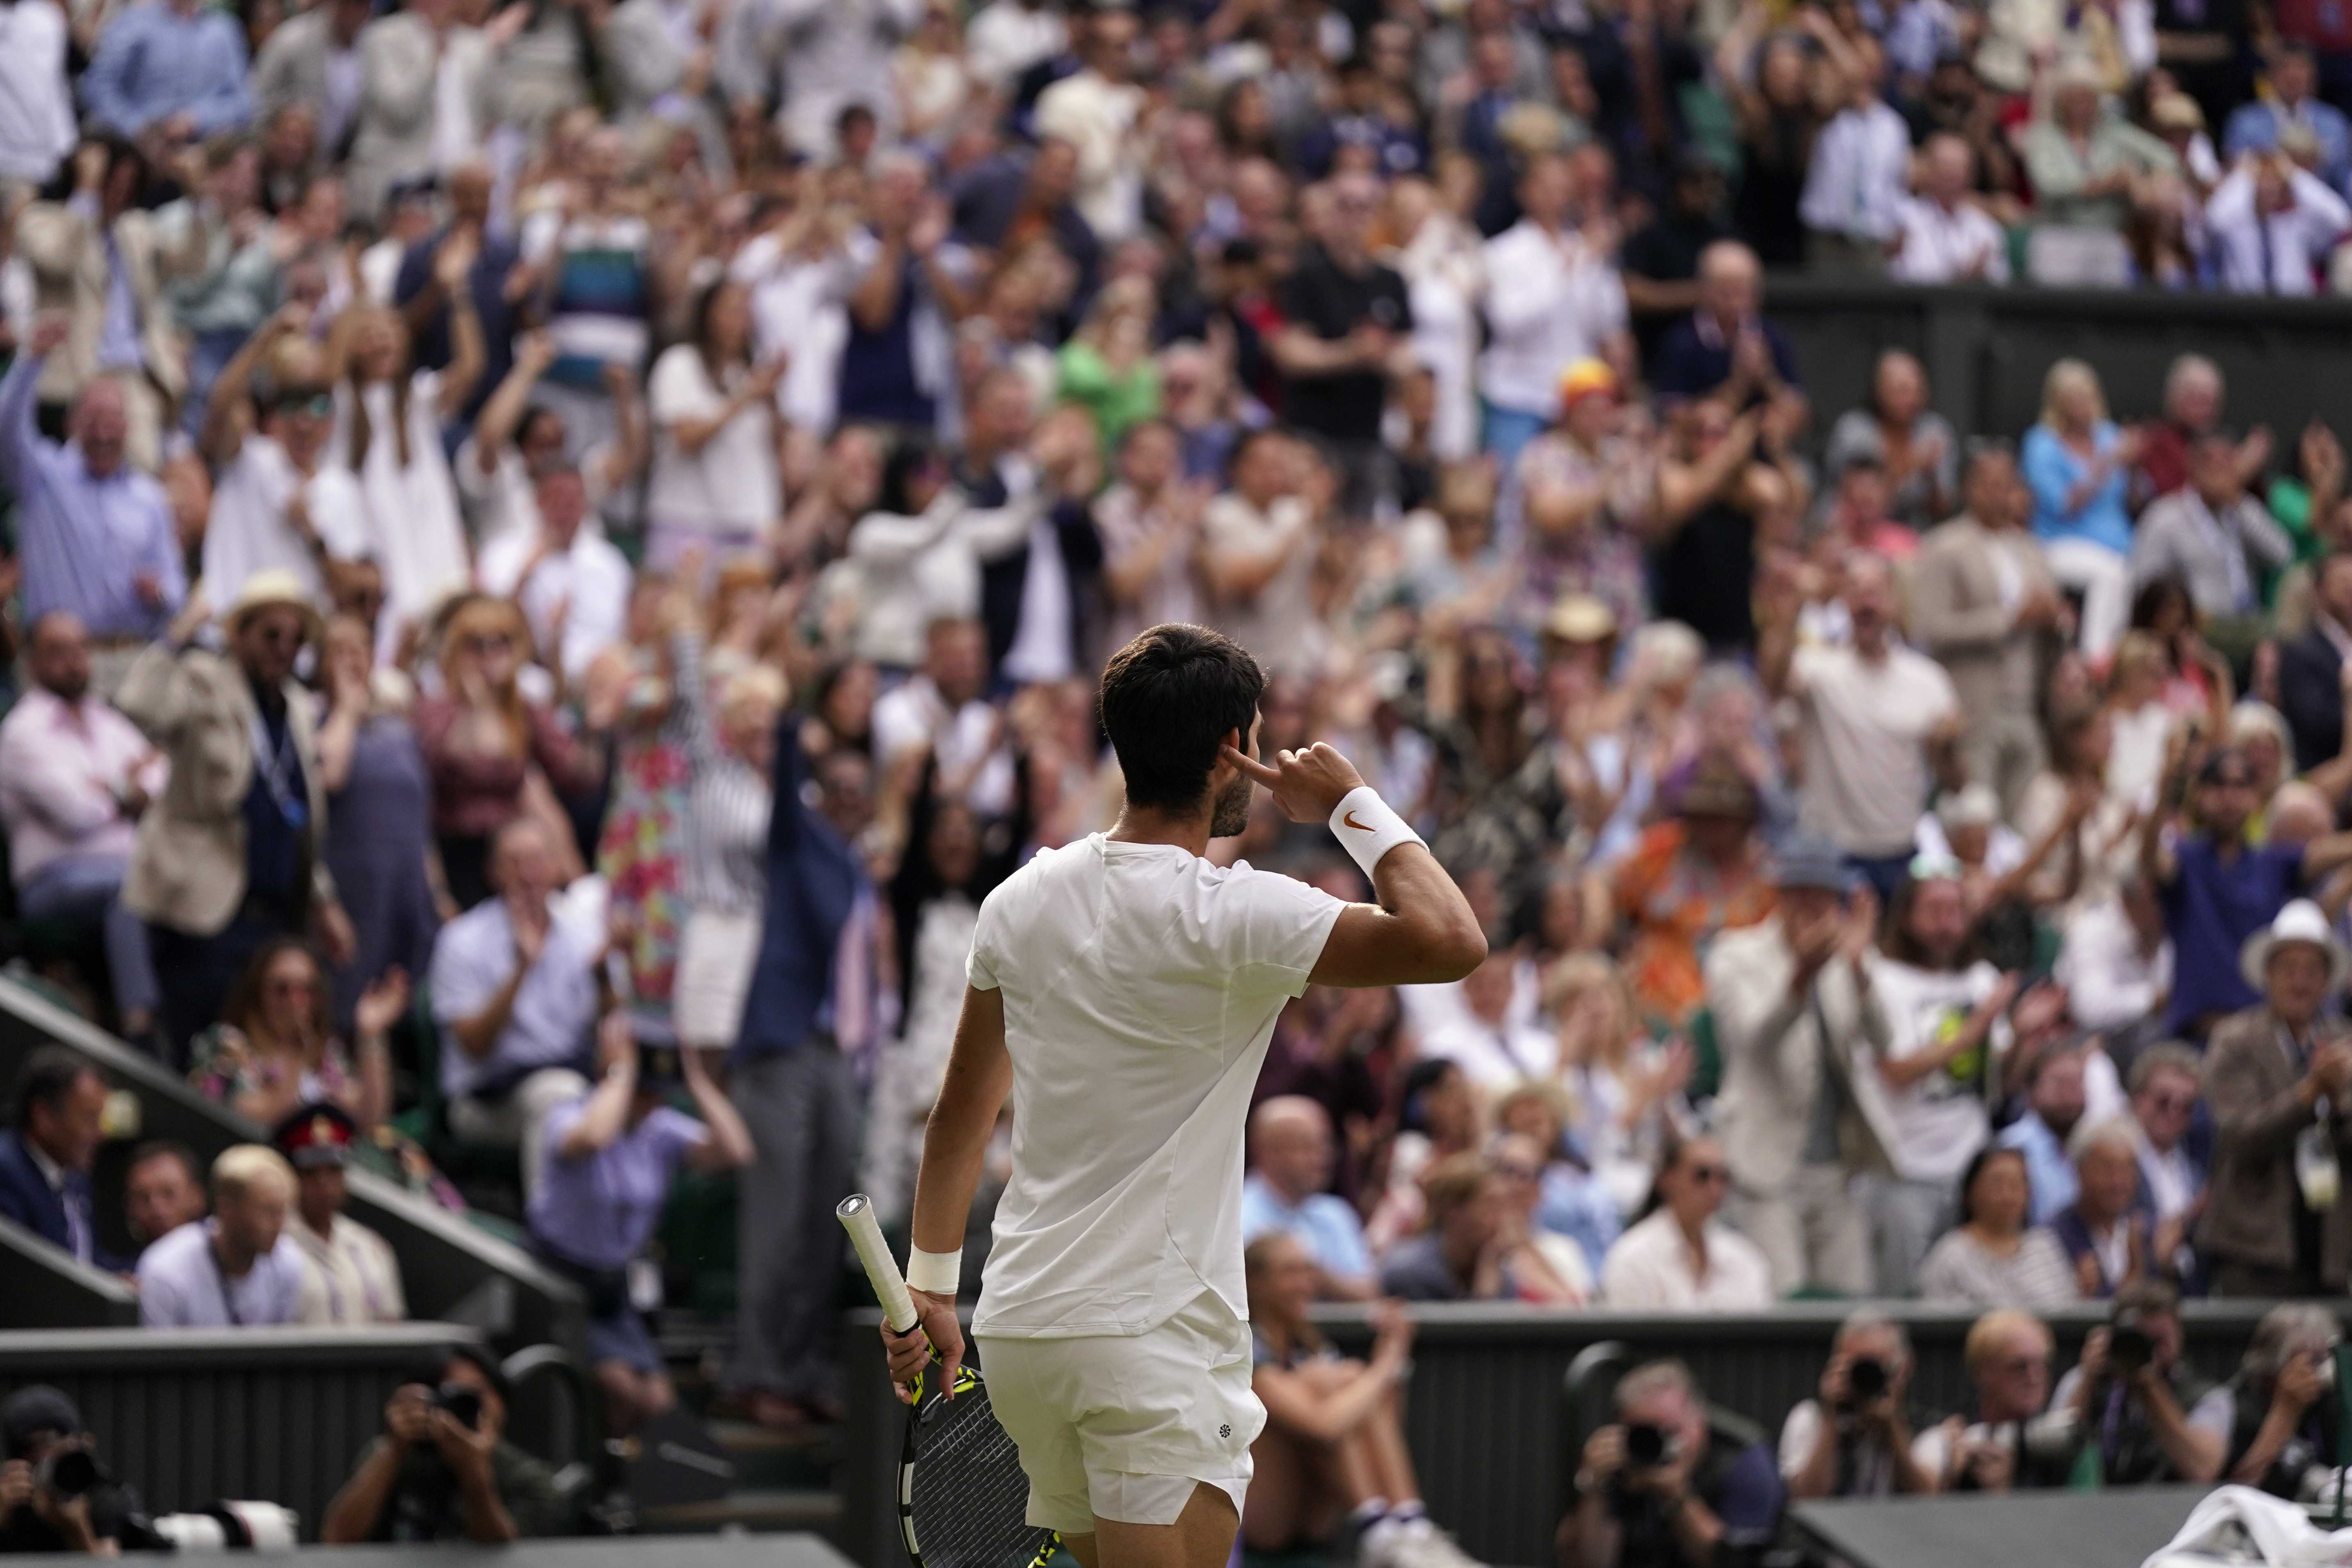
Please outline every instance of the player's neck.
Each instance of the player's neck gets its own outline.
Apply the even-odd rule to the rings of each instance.
[[[1145,844],[1165,844],[1181,848],[1197,856],[1205,856],[1210,841],[1212,819],[1208,811],[1177,813],[1156,808],[1128,805],[1106,837],[1112,841]]]

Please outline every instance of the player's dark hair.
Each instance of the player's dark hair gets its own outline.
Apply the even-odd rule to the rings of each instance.
[[[40,1047],[29,1055],[16,1076],[13,1106],[13,1125],[20,1132],[29,1131],[34,1109],[37,1106],[54,1109],[62,1104],[84,1077],[102,1077],[94,1062],[62,1044]]]
[[[1171,623],[1144,631],[1107,663],[1099,688],[1101,718],[1125,777],[1126,798],[1135,806],[1182,810],[1200,804],[1225,735],[1237,730],[1245,741],[1253,727],[1265,685],[1265,674],[1251,653],[1225,635],[1197,626]]]

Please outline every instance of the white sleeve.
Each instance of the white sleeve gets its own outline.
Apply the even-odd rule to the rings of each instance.
[[[999,989],[1000,980],[992,929],[1003,889],[1001,885],[985,898],[976,918],[971,944],[967,961],[967,983],[972,988],[982,990]]]
[[[697,350],[690,344],[677,344],[664,352],[656,362],[648,382],[647,408],[649,418],[656,425],[713,414],[723,405],[723,398],[715,398],[697,361]]]
[[[1250,869],[1244,863],[1232,868],[1220,897],[1213,904],[1221,928],[1217,932],[1236,990],[1300,996],[1344,905],[1341,901],[1293,877]]]
[[[1818,1440],[1822,1421],[1822,1411],[1817,1400],[1806,1399],[1791,1407],[1784,1423],[1779,1444],[1779,1468],[1784,1481],[1792,1479],[1803,1469]]]

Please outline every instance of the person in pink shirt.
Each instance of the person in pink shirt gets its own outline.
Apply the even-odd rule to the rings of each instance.
[[[155,1025],[156,987],[145,927],[120,901],[141,813],[165,782],[166,761],[130,720],[90,690],[89,633],[71,612],[53,611],[37,620],[30,631],[25,664],[34,683],[0,722],[0,826],[6,831],[18,908],[28,927],[62,927],[92,989],[110,980],[119,1030],[132,1041],[147,1042]],[[102,946],[105,967],[100,972],[94,956]]]

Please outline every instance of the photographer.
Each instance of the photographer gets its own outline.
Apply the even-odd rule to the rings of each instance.
[[[2238,1374],[2227,1386],[2232,1404],[2232,1419],[2223,1479],[2289,1499],[2314,1499],[2332,1477],[2341,1428],[2336,1359],[2341,1331],[2330,1308],[2314,1303],[2287,1303],[2272,1308],[2259,1322]]]
[[[371,1442],[350,1478],[331,1501],[321,1522],[320,1540],[325,1544],[400,1541],[467,1541],[488,1543],[553,1533],[560,1504],[551,1469],[502,1438],[507,1406],[505,1377],[480,1351],[458,1345],[436,1357],[394,1392],[384,1411],[385,1434]]]
[[[36,1385],[19,1388],[0,1405],[0,1553],[116,1554],[126,1525],[142,1518],[143,1511],[134,1490],[109,1478],[94,1458],[94,1444],[70,1398],[53,1386]]]
[[[1914,1449],[1919,1461],[1940,1478],[1939,1490],[1999,1492],[2060,1488],[2067,1485],[2083,1440],[2076,1413],[2070,1406],[2044,1409],[2051,1386],[2052,1336],[2047,1327],[2029,1312],[1998,1308],[1982,1315],[1972,1326],[1963,1347],[1966,1364],[1976,1392],[1977,1421],[1963,1427],[1957,1418],[1924,1434]]]
[[[1564,1568],[1713,1568],[1727,1552],[1754,1548],[1769,1541],[1778,1522],[1784,1493],[1769,1452],[1761,1444],[1744,1446],[1711,1432],[1702,1397],[1683,1364],[1667,1359],[1634,1368],[1618,1383],[1613,1397],[1621,1423],[1601,1427],[1586,1443],[1576,1481],[1579,1502],[1560,1524],[1555,1544]]]
[[[1908,1338],[1901,1325],[1865,1309],[1848,1317],[1840,1327],[1820,1381],[1819,1399],[1802,1401],[1790,1411],[1779,1444],[1780,1470],[1791,1497],[1801,1499],[1928,1494],[1938,1490],[1938,1477],[1913,1456],[1913,1425],[1905,1403],[1914,1365]]]
[[[2229,1389],[2208,1383],[2182,1362],[2178,1289],[2164,1281],[2146,1281],[2126,1285],[2116,1292],[2109,1325],[2088,1335],[2080,1362],[2059,1384],[2052,1406],[2074,1412],[2079,1428],[2091,1436],[2100,1450],[2103,1481],[2107,1485],[2209,1483],[2220,1474],[2229,1442],[2233,1407]]]

